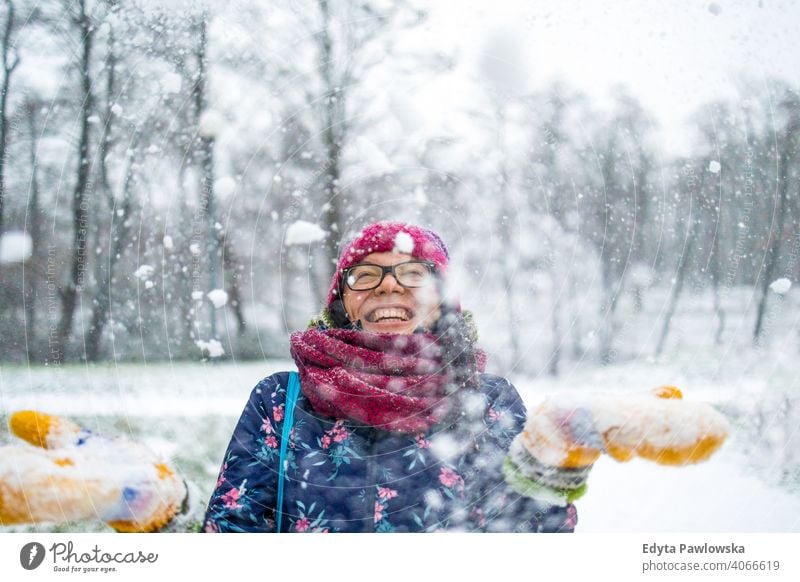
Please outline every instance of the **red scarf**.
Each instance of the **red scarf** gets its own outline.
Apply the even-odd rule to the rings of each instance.
[[[302,391],[317,412],[336,418],[344,418],[388,431],[412,434],[424,432],[445,419],[454,406],[453,394],[461,387],[450,381],[452,376],[444,363],[438,338],[431,333],[397,334],[378,334],[358,330],[311,328],[305,331],[293,333],[290,338],[292,355],[299,369]],[[476,355],[474,368],[482,372],[485,359],[482,353]]]

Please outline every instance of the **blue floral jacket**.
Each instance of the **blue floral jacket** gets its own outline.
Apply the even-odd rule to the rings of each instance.
[[[501,377],[483,373],[481,389],[467,408],[482,423],[468,447],[461,447],[439,427],[413,436],[394,434],[317,414],[302,393],[297,401],[293,427],[290,434],[285,475],[282,532],[418,532],[441,531],[572,532],[578,519],[573,505],[555,506],[516,494],[502,479],[501,465],[514,436],[523,429],[526,409],[515,388]],[[288,372],[280,372],[261,380],[252,392],[227,449],[217,483],[207,509],[203,529],[207,532],[276,532],[277,467],[284,416]]]

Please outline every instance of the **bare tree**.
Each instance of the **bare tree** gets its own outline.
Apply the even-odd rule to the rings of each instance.
[[[28,127],[29,147],[29,161],[31,174],[30,183],[30,195],[28,199],[29,206],[26,212],[26,231],[31,235],[33,264],[35,268],[23,270],[23,278],[27,274],[26,280],[25,299],[26,343],[29,347],[28,361],[30,361],[30,346],[36,345],[36,292],[40,279],[40,269],[38,265],[42,239],[42,218],[40,204],[39,166],[37,162],[38,127],[38,112],[42,105],[41,101],[31,98],[24,103]]]
[[[687,275],[690,271],[691,259],[696,249],[696,244],[700,227],[703,223],[702,216],[702,197],[708,163],[708,158],[700,161],[700,176],[698,177],[692,162],[686,160],[682,165],[682,189],[686,192],[689,211],[686,220],[686,235],[681,249],[671,287],[671,291],[668,305],[655,351],[655,355],[659,356],[663,351],[677,305],[682,292]]]
[[[113,224],[116,213],[116,203],[109,177],[108,160],[112,152],[112,135],[116,87],[117,63],[118,59],[114,28],[110,25],[107,43],[105,65],[106,82],[105,87],[105,109],[103,113],[103,128],[98,147],[98,160],[100,179],[100,188],[104,195],[106,213],[111,216],[112,226],[109,233],[110,247],[106,260],[99,259],[96,263],[94,297],[90,324],[86,340],[86,360],[97,361],[100,350],[100,341],[108,316],[111,300],[111,291],[109,284],[113,275],[115,265],[122,252],[122,243],[128,239],[127,226],[130,220],[131,194],[130,189],[133,153],[136,143],[136,137],[128,153],[128,166],[125,178],[123,201],[119,218],[120,228],[118,232],[114,233]]]
[[[20,57],[13,44],[12,37],[15,31],[15,3],[11,0],[5,0],[6,8],[6,21],[3,29],[2,46],[2,66],[4,75],[0,92],[0,233],[2,233],[4,225],[4,211],[6,192],[5,166],[7,158],[8,100],[12,74],[20,62]]]
[[[59,289],[61,298],[62,312],[50,354],[52,361],[58,364],[64,360],[67,341],[71,333],[77,299],[82,287],[85,274],[89,211],[86,199],[91,190],[90,175],[90,119],[93,109],[94,101],[92,92],[91,71],[92,50],[96,31],[92,16],[87,10],[87,0],[77,0],[77,11],[74,13],[70,4],[70,17],[79,37],[80,52],[78,65],[80,110],[79,115],[80,132],[77,148],[77,174],[72,197],[72,222],[73,232],[68,280]]]
[[[760,280],[760,296],[753,335],[753,342],[757,344],[761,341],[769,289],[781,258],[780,253],[784,237],[786,218],[789,213],[789,196],[790,180],[795,177],[791,170],[797,162],[797,134],[800,129],[800,95],[786,87],[781,105],[788,115],[788,121],[778,144],[779,152],[776,199],[774,202],[770,225],[767,247],[763,269],[764,273]]]

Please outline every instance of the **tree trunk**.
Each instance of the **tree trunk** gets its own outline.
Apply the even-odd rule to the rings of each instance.
[[[560,319],[561,303],[560,294],[556,292],[556,279],[554,275],[554,271],[551,271],[553,305],[551,317],[552,341],[553,348],[550,358],[549,372],[551,376],[558,376],[561,353],[562,348],[561,346],[562,342],[560,326]]]
[[[692,254],[697,236],[698,224],[699,220],[693,220],[691,213],[689,217],[690,222],[689,229],[689,233],[682,253],[680,256],[678,267],[668,306],[655,352],[656,357],[660,356],[663,351],[669,331],[671,323],[683,286],[690,258]],[[701,161],[701,177],[698,192],[702,193],[705,177],[705,169],[708,165],[708,159]]]
[[[134,151],[136,147],[135,141],[129,149],[128,159],[123,189],[123,201],[118,215],[115,201],[111,200],[111,223],[109,231],[110,245],[107,265],[99,271],[90,327],[86,342],[86,357],[88,361],[98,361],[100,352],[100,342],[104,328],[108,321],[111,305],[111,283],[116,263],[124,251],[123,244],[129,240],[131,215],[133,203],[132,186],[134,175]],[[115,233],[114,222],[115,218],[119,218],[119,226]]]
[[[753,334],[753,344],[759,344],[762,339],[764,320],[769,293],[769,286],[773,281],[780,257],[781,244],[784,231],[789,185],[789,165],[794,156],[794,137],[796,130],[800,129],[800,118],[794,117],[787,128],[784,136],[779,163],[779,176],[777,208],[773,215],[777,214],[777,228],[771,229],[766,258],[764,275],[761,281],[760,298],[758,306],[755,326]]]
[[[125,195],[122,210],[121,225],[117,238],[114,237],[115,201],[109,179],[106,159],[111,151],[111,131],[113,119],[112,107],[114,98],[116,65],[115,40],[113,29],[109,31],[108,50],[106,60],[106,108],[102,135],[98,154],[101,186],[106,199],[111,222],[109,229],[109,254],[107,262],[98,257],[95,276],[97,286],[95,290],[90,326],[86,342],[86,360],[97,361],[100,350],[100,342],[104,327],[107,322],[111,299],[111,289],[109,284],[113,275],[113,270],[118,257],[122,251],[121,242],[127,239],[126,223],[129,219],[128,212],[130,211],[129,186],[131,168],[130,157],[124,185]],[[133,142],[128,151],[133,151],[136,146]]]
[[[4,226],[5,198],[6,193],[5,174],[5,164],[7,157],[7,131],[8,127],[7,108],[7,102],[10,85],[11,75],[20,62],[18,56],[11,57],[11,38],[14,26],[15,10],[14,3],[10,0],[5,0],[7,7],[7,15],[2,42],[2,56],[4,76],[2,86],[0,90],[0,234],[2,234]]]
[[[601,328],[601,337],[600,360],[604,365],[612,363],[615,359],[613,344],[616,333],[616,326],[615,315],[622,285],[622,281],[617,281],[615,290],[615,272],[613,268],[613,263],[607,258],[603,260],[602,272],[604,303],[607,307],[606,314],[606,320]]]
[[[330,8],[327,0],[318,0],[322,21],[321,29],[317,33],[320,63],[325,93],[323,105],[324,117],[324,128],[322,136],[326,167],[324,177],[323,191],[325,198],[323,204],[323,228],[329,233],[324,247],[326,256],[320,273],[322,281],[331,281],[338,255],[338,244],[344,228],[340,197],[341,161],[345,132],[343,109],[344,105],[344,94],[339,91],[334,70],[335,58],[333,54],[333,40],[331,36]]]
[[[31,359],[30,348],[36,345],[36,329],[35,325],[36,315],[36,286],[39,279],[36,266],[39,258],[39,252],[41,245],[41,216],[39,206],[39,191],[37,154],[36,113],[40,104],[35,101],[31,101],[26,104],[26,109],[29,134],[29,161],[31,169],[31,176],[29,206],[26,229],[30,234],[32,242],[32,259],[33,269],[27,269],[23,267],[23,278],[28,271],[26,279],[25,301],[26,323],[26,341],[28,348],[28,364]]]
[[[205,242],[208,267],[207,292],[218,288],[220,250],[218,229],[216,229],[214,183],[214,149],[215,139],[213,134],[200,132],[199,145],[196,152],[201,173],[200,196],[201,222],[204,218],[207,223],[207,233]],[[200,128],[201,117],[207,112],[207,71],[208,61],[207,14],[203,13],[199,22],[199,39],[196,48],[196,55],[198,69],[193,94],[197,127]],[[216,310],[212,305],[209,309],[209,338],[216,338]]]
[[[223,270],[229,274],[227,287],[226,291],[228,295],[228,303],[234,314],[237,325],[237,335],[242,336],[246,328],[246,322],[243,311],[240,288],[241,271],[240,266],[235,254],[229,237],[223,236],[222,240]]]
[[[62,306],[62,312],[54,343],[51,347],[50,354],[54,363],[60,363],[64,360],[67,341],[71,333],[76,303],[83,281],[86,256],[86,237],[88,225],[88,206],[85,200],[90,187],[89,144],[90,138],[89,120],[93,103],[91,90],[90,63],[94,32],[90,17],[86,12],[85,0],[80,0],[79,5],[80,13],[77,22],[80,31],[82,52],[80,65],[81,85],[80,137],[78,147],[78,169],[73,198],[73,236],[69,277],[67,282],[60,291]]]
[[[725,327],[725,312],[721,302],[721,292],[720,288],[721,276],[721,272],[720,241],[720,230],[718,229],[717,234],[714,236],[712,250],[711,269],[714,311],[718,324],[715,336],[715,345],[720,345]],[[718,224],[721,224],[722,208],[718,209]]]

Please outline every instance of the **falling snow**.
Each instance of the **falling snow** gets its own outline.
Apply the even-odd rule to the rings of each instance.
[[[24,232],[17,231],[5,232],[0,239],[0,264],[18,263],[26,261],[31,257],[33,249],[33,243],[30,235]]]
[[[792,285],[791,281],[786,278],[781,278],[772,282],[769,286],[772,291],[780,295],[784,295],[788,292]]]
[[[285,244],[288,246],[295,245],[311,244],[324,239],[327,233],[320,227],[316,224],[301,220],[291,223],[286,232]]]
[[[215,289],[206,294],[207,296],[214,306],[214,307],[218,309],[225,306],[228,301],[228,293],[221,289]]]

